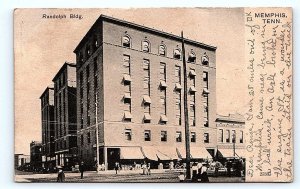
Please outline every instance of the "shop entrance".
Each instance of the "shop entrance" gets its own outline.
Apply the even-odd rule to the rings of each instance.
[[[107,148],[107,158],[108,166],[108,170],[113,170],[115,168],[115,164],[116,162],[120,162],[120,148]]]

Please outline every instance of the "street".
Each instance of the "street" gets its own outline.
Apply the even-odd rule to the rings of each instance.
[[[177,172],[172,172],[165,170],[153,170],[151,175],[142,175],[140,171],[121,171],[116,175],[114,171],[107,171],[98,173],[90,171],[84,173],[84,178],[80,180],[80,173],[65,173],[66,178],[64,182],[75,183],[133,183],[174,183],[179,182],[178,175],[180,174]],[[56,173],[48,174],[35,174],[18,171],[16,171],[15,180],[17,182],[56,182],[57,175]],[[209,177],[210,182],[244,182],[243,178],[237,177]]]

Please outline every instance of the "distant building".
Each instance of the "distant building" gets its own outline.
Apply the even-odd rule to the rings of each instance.
[[[73,165],[76,160],[77,156],[77,127],[76,123],[77,119],[76,96],[76,64],[65,62],[53,79],[54,85],[54,119],[55,125],[54,129],[55,133],[55,147],[56,165],[64,166],[69,167]]]
[[[77,119],[79,158],[91,166],[95,165],[96,155],[96,138],[95,134],[96,122],[96,114],[99,129],[100,163],[104,163],[108,169],[113,169],[115,162],[121,162],[121,164],[130,164],[136,161],[141,161],[145,158],[155,165],[159,162],[169,162],[174,159],[185,158],[185,139],[183,98],[183,53],[181,37],[144,26],[102,15],[101,15],[80,42],[74,51],[76,53],[77,65]],[[217,148],[216,115],[216,47],[191,40],[185,38],[185,56],[187,61],[188,87],[188,104],[192,159],[204,159],[211,158],[216,155]],[[98,108],[96,113],[96,102]]]
[[[41,103],[41,107],[42,137],[42,166],[45,167],[51,167],[55,166],[55,156],[54,152],[55,148],[54,143],[54,125],[55,127],[54,118],[54,88],[52,87],[47,87],[40,97]]]
[[[42,142],[34,141],[33,140],[30,144],[30,163],[33,169],[37,168],[41,168],[42,166]]]
[[[14,161],[15,169],[17,169],[17,168],[26,164],[29,164],[30,162],[30,157],[29,155],[19,154],[15,154],[14,157]]]
[[[216,124],[218,135],[218,149],[217,158],[221,159],[224,158],[230,159],[233,158],[245,158],[245,120],[243,116],[239,114],[228,114],[230,115],[226,116],[217,115]]]

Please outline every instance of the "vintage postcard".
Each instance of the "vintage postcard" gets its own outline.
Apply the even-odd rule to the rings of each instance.
[[[292,77],[293,38],[292,8],[141,8],[139,9],[14,9],[15,102],[15,182],[22,182],[154,182],[288,182],[293,182],[293,154]]]

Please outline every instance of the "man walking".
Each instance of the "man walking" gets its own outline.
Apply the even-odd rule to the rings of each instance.
[[[81,174],[81,179],[83,179],[83,174],[85,170],[85,166],[83,161],[82,161],[79,167],[79,170]]]

